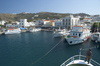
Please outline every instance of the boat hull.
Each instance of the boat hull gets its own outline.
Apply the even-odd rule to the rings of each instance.
[[[34,30],[29,30],[29,32],[37,32],[42,30],[40,29],[32,29]]]
[[[54,37],[61,37],[65,35],[62,34],[54,34]]]
[[[92,38],[91,36],[91,40],[97,42],[95,43],[100,42],[100,33],[93,33]]]
[[[65,38],[69,45],[73,45],[82,43],[91,37],[89,36],[85,38],[66,38],[65,36]]]
[[[20,32],[6,32],[3,34],[18,34],[22,32]]]
[[[54,32],[54,37],[60,37],[65,36],[70,34],[68,33],[58,33]]]
[[[81,43],[83,43],[83,40],[81,38],[79,41],[79,38],[74,38],[76,39],[70,38],[65,38],[69,45],[73,45]]]

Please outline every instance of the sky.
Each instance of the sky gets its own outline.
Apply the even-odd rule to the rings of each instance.
[[[100,0],[0,0],[0,13],[17,13],[26,12],[33,13],[44,12],[48,12],[63,13],[74,13],[72,14],[79,13],[86,13],[91,15],[95,15],[99,14],[100,16]]]

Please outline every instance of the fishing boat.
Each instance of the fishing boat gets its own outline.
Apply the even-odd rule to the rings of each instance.
[[[100,42],[100,32],[98,32],[99,24],[98,25],[97,32],[92,33],[92,35],[91,40],[97,42],[95,43]]]
[[[21,28],[21,32],[27,32],[27,28],[25,28],[21,27],[20,30]]]
[[[21,33],[21,32],[20,28],[10,27],[9,29],[8,27],[4,33],[5,34],[17,34]]]
[[[41,28],[39,28],[31,27],[29,30],[29,32],[34,32],[41,31]]]
[[[96,32],[92,34],[91,40],[96,42],[100,42],[100,32]]]
[[[77,44],[82,43],[91,37],[90,29],[88,29],[82,25],[75,25],[70,33],[70,35],[65,36],[65,40],[67,41],[69,45],[73,45]]]
[[[71,34],[69,32],[71,31],[66,31],[66,29],[56,29],[54,32],[54,37],[61,37],[67,35]]]
[[[80,51],[79,55],[75,55],[71,57],[59,66],[100,66],[100,64],[94,60],[92,59],[91,58],[89,65],[87,61],[85,61],[85,57],[86,58],[83,54],[82,56]]]

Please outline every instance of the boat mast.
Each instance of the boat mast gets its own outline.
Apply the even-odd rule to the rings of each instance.
[[[81,58],[81,47],[80,49],[79,56],[79,61]]]

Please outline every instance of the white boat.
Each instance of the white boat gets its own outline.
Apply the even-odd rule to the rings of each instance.
[[[91,58],[89,65],[87,61],[85,63],[85,58],[87,58],[83,55],[81,55],[81,52],[79,55],[75,55],[70,58],[60,65],[61,66],[100,66],[100,64],[92,59]]]
[[[67,32],[66,29],[58,29],[57,31],[57,28],[55,32],[54,30],[54,37],[63,37],[61,36],[69,35],[70,34],[68,30]]]
[[[96,43],[99,42],[100,42],[100,32],[98,32],[99,24],[98,22],[98,25],[97,32],[93,33],[91,39],[92,40],[96,42]]]
[[[70,31],[70,35],[66,36],[65,37],[66,42],[67,41],[69,45],[72,45],[82,43],[87,40],[87,39],[91,37],[91,34],[89,29],[85,28],[82,26],[76,26],[78,25],[74,26],[71,32]]]
[[[97,33],[93,33],[91,39],[92,40],[96,42],[100,42],[100,32],[95,32]]]
[[[20,28],[16,28],[10,27],[12,28],[7,28],[7,30],[3,33],[6,34],[17,34],[21,33],[21,32]]]
[[[30,32],[34,32],[41,31],[41,28],[39,28],[31,27],[29,31]]]

